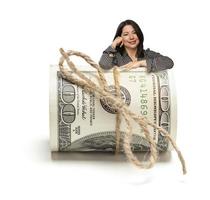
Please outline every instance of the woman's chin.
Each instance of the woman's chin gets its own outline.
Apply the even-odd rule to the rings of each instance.
[[[133,49],[137,48],[137,45],[135,44],[131,45],[131,44],[124,46],[131,49]]]

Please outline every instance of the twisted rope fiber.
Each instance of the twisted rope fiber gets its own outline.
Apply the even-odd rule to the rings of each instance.
[[[59,62],[59,67],[63,78],[77,85],[85,90],[85,92],[92,93],[97,97],[111,103],[113,109],[117,110],[116,119],[116,153],[120,152],[119,151],[120,141],[120,124],[122,119],[124,119],[126,123],[127,127],[124,138],[123,142],[123,146],[125,154],[128,160],[132,163],[138,167],[146,169],[153,167],[156,162],[158,158],[158,153],[157,146],[153,139],[150,135],[148,128],[150,126],[158,130],[172,145],[177,153],[181,163],[182,167],[183,174],[186,174],[186,168],[185,161],[180,150],[178,148],[175,142],[167,131],[155,124],[151,122],[146,118],[140,115],[133,113],[123,101],[120,97],[120,86],[119,81],[120,73],[117,66],[114,67],[113,72],[115,84],[116,91],[116,95],[114,95],[109,91],[107,82],[105,78],[104,74],[100,66],[96,63],[87,55],[83,53],[76,51],[70,50],[66,52],[61,48],[60,52],[62,56]],[[133,120],[143,129],[146,140],[149,142],[150,148],[150,155],[147,162],[141,162],[134,154],[131,149],[132,130],[131,121]],[[94,68],[98,71],[98,76],[95,77],[98,79],[99,85],[95,83],[85,76],[82,72],[78,70],[74,64],[69,58],[72,54],[78,56],[82,58]],[[71,71],[63,66],[65,60]],[[125,71],[131,70],[133,67],[129,67],[129,69],[125,69]]]

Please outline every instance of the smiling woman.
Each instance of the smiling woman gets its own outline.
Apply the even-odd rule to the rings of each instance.
[[[111,69],[114,65],[128,67],[131,65],[137,67],[146,67],[148,72],[153,72],[172,68],[174,64],[172,60],[168,57],[156,52],[149,49],[144,50],[143,45],[144,40],[144,36],[140,28],[137,23],[132,20],[127,20],[120,23],[117,29],[114,39],[112,43],[103,53],[99,62],[100,66],[104,69]]]

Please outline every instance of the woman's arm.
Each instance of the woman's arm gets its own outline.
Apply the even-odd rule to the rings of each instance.
[[[122,41],[122,37],[118,36],[119,37],[116,37],[114,41],[112,43],[103,53],[99,62],[99,64],[103,69],[107,69],[107,70],[112,68],[113,66],[118,64],[118,62],[116,56],[117,50],[116,52],[116,47],[120,45],[120,46],[123,45]]]
[[[106,70],[110,69],[115,65],[117,64],[115,59],[116,53],[117,51],[111,46],[109,46],[103,53],[100,59],[99,64],[101,67],[102,68]]]
[[[174,66],[174,63],[173,63],[172,59],[166,56],[164,56],[159,53],[152,51],[149,49],[148,48],[145,52],[146,63],[147,67],[147,71],[150,72],[154,72],[163,70],[170,69]]]

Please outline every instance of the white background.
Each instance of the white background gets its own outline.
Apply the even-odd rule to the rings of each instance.
[[[137,0],[117,1],[110,0],[98,1],[65,0],[53,1],[27,1],[22,0],[16,1],[9,0],[0,2],[0,107],[1,124],[0,129],[0,199],[130,199],[186,199],[193,198],[210,199],[209,188],[210,169],[209,158],[209,115],[210,111],[209,106],[209,47],[210,43],[209,36],[209,7],[206,0],[178,0],[174,1],[164,0],[155,1],[150,0],[144,1]],[[118,24],[124,19],[134,19],[141,27],[145,36],[145,47],[159,52],[172,58],[175,63],[173,70],[176,81],[178,104],[178,130],[177,144],[182,151],[186,161],[188,172],[186,176],[182,176],[180,164],[174,151],[169,159],[158,163],[153,169],[144,171],[139,170],[127,163],[122,156],[118,162],[112,155],[103,155],[91,156],[74,154],[53,159],[49,149],[49,116],[48,93],[49,85],[48,81],[49,64],[58,64],[59,56],[59,48],[78,50],[88,54],[97,62],[102,52],[112,41]]]

